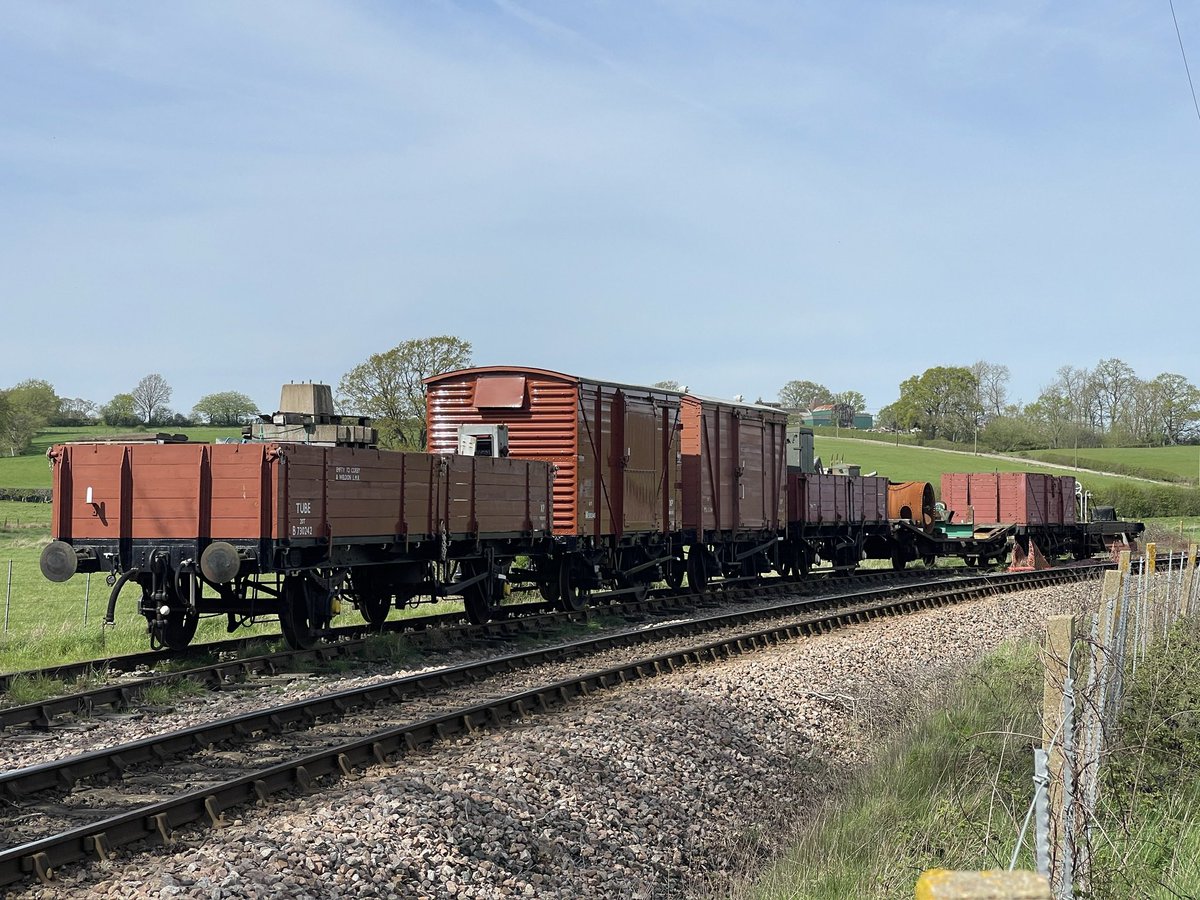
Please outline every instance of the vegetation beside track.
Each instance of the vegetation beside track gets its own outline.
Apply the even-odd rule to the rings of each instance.
[[[920,872],[935,867],[966,870],[1007,868],[1032,794],[1032,748],[1040,733],[1042,674],[1034,645],[1007,646],[987,657],[946,696],[945,706],[922,711],[907,733],[888,747],[876,764],[827,805],[808,827],[800,825],[791,851],[737,894],[747,900],[817,900],[910,898]],[[1182,620],[1165,643],[1155,648],[1132,681],[1101,791],[1103,817],[1095,830],[1092,885],[1080,897],[1163,897],[1200,896],[1200,683],[1200,620]],[[1034,868],[1031,834],[1018,856],[1018,868]]]

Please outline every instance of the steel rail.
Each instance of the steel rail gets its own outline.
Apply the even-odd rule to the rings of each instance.
[[[16,726],[50,727],[57,716],[67,713],[86,713],[102,707],[123,708],[149,687],[174,683],[188,679],[212,689],[252,675],[271,674],[299,664],[321,663],[357,654],[379,633],[407,635],[413,643],[435,645],[463,641],[503,640],[540,633],[568,622],[588,621],[599,615],[655,615],[681,608],[706,598],[686,591],[660,591],[642,600],[624,599],[605,606],[590,606],[575,612],[546,612],[546,603],[515,604],[505,608],[508,617],[477,625],[466,624],[461,614],[453,613],[387,623],[383,632],[368,626],[351,626],[343,631],[361,635],[319,645],[309,650],[283,650],[237,659],[224,660],[183,670],[147,676],[11,706],[0,706],[0,731]],[[828,584],[825,580],[815,581],[758,582],[753,589],[766,593],[784,590],[810,593]],[[833,582],[840,586],[877,581],[900,573],[884,572],[865,573],[852,580],[843,578]],[[751,589],[747,584],[730,584],[714,591],[709,599],[735,597]],[[259,636],[229,643],[240,649],[257,641],[267,643],[272,639]],[[56,670],[20,673],[25,677],[51,677]],[[137,654],[123,658],[128,669],[148,654]],[[930,575],[916,568],[900,578],[909,579]],[[94,673],[99,660],[74,665]],[[160,653],[154,657],[159,661],[171,658]]]
[[[962,580],[945,592],[944,583],[923,583],[875,589],[839,596],[798,599],[775,605],[725,613],[612,634],[442,668],[282,705],[253,711],[124,744],[0,774],[0,796],[19,803],[39,793],[71,787],[76,781],[101,776],[118,777],[134,765],[168,760],[186,752],[232,741],[243,741],[263,733],[276,734],[384,703],[397,703],[449,687],[480,681],[498,673],[515,671],[612,649],[742,625],[801,611],[823,611],[833,607],[860,604],[882,596],[906,596],[941,589],[946,593],[996,590],[996,579],[980,577]],[[1006,579],[1022,587],[1030,581],[1029,574]]]
[[[186,793],[0,852],[0,885],[11,884],[33,875],[50,882],[55,868],[93,856],[107,859],[113,848],[156,836],[170,846],[177,828],[207,818],[215,828],[224,824],[223,812],[257,801],[266,803],[274,793],[310,789],[317,778],[351,776],[357,769],[390,762],[392,758],[453,736],[501,726],[536,711],[546,711],[609,687],[703,663],[734,657],[805,635],[821,634],[849,624],[960,602],[966,598],[1090,577],[1101,567],[1083,567],[1014,574],[986,580],[991,584],[954,586],[937,594],[886,599],[864,606],[772,625],[766,628],[624,663],[475,704],[414,723],[393,727],[202,789]]]

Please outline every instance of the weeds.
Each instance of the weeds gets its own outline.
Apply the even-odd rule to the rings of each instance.
[[[7,691],[4,695],[5,699],[15,705],[24,705],[59,696],[68,692],[68,687],[62,680],[40,676],[30,676],[18,675],[11,680]]]

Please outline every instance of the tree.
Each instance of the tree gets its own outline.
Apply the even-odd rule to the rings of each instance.
[[[98,417],[99,409],[97,404],[83,398],[60,398],[57,414],[51,419],[51,423],[60,426],[81,426],[94,424]]]
[[[193,416],[205,419],[210,425],[225,426],[239,425],[247,416],[253,416],[258,410],[257,406],[251,398],[242,393],[234,391],[224,391],[203,396],[193,407]]]
[[[1007,384],[1011,374],[1007,365],[995,364],[981,360],[973,364],[970,368],[978,383],[978,402],[985,415],[995,417],[1004,415],[1008,400]]]
[[[810,411],[819,406],[831,404],[835,401],[833,393],[823,385],[804,380],[792,380],[785,384],[780,390],[778,395],[779,401],[783,408],[788,409]]]
[[[1162,373],[1149,384],[1154,388],[1156,399],[1155,409],[1156,419],[1156,430],[1163,443],[1176,444],[1195,437],[1200,423],[1200,391],[1183,376],[1171,373]]]
[[[833,395],[831,402],[834,407],[834,413],[839,425],[843,427],[852,427],[855,416],[866,408],[866,401],[862,394],[856,391],[846,391]]]
[[[978,384],[971,371],[964,367],[932,367],[919,376],[912,376],[900,385],[900,397],[891,407],[890,413],[901,428],[919,428],[926,437],[941,437],[956,440],[971,436],[978,422],[981,411],[978,404]]]
[[[132,394],[124,393],[115,395],[110,402],[101,406],[100,415],[105,424],[112,426],[134,426],[140,423],[137,413],[134,399]]]
[[[675,391],[683,391],[686,386],[675,380],[668,379],[656,382],[651,386],[658,388]]]
[[[146,424],[153,424],[157,414],[171,398],[172,390],[165,380],[160,374],[155,373],[144,376],[131,393],[135,411]]]
[[[1112,431],[1117,422],[1128,413],[1127,403],[1133,394],[1137,379],[1133,369],[1118,358],[1111,358],[1100,361],[1092,373],[1092,379],[1101,417],[1107,419],[1108,429]]]
[[[30,379],[19,383],[8,391],[10,403],[18,405],[31,414],[42,419],[47,424],[57,413],[60,401],[52,385],[44,380]]]
[[[28,450],[34,436],[47,425],[57,409],[59,401],[51,384],[40,380],[26,380],[1,393],[4,401],[0,407],[0,436],[5,452],[12,456],[20,455]]]
[[[432,375],[470,366],[472,345],[451,335],[408,340],[383,353],[375,354],[343,376],[338,384],[342,407],[373,418],[385,444],[416,449],[425,449],[425,399],[423,379]]]

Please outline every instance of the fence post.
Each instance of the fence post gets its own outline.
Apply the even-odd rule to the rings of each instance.
[[[1070,674],[1070,662],[1074,641],[1074,616],[1051,616],[1047,622],[1046,642],[1043,654],[1045,666],[1043,700],[1043,725],[1042,746],[1047,752],[1048,795],[1050,811],[1050,826],[1049,843],[1052,855],[1051,873],[1061,873],[1064,862],[1063,843],[1066,833],[1064,815],[1064,768],[1065,762],[1063,729],[1066,725],[1065,692]],[[1059,878],[1052,877],[1052,884],[1059,883]]]
[[[1187,555],[1186,571],[1181,592],[1181,614],[1185,617],[1190,616],[1192,609],[1192,598],[1195,576],[1197,553],[1197,547],[1196,543],[1190,543]]]
[[[4,633],[7,633],[9,629],[9,614],[11,601],[12,581],[13,561],[11,558],[8,563],[7,587],[4,620]]]
[[[86,626],[88,622],[88,618],[90,597],[90,586],[91,574],[90,572],[86,574],[85,587],[85,601],[83,615],[83,624]]]

